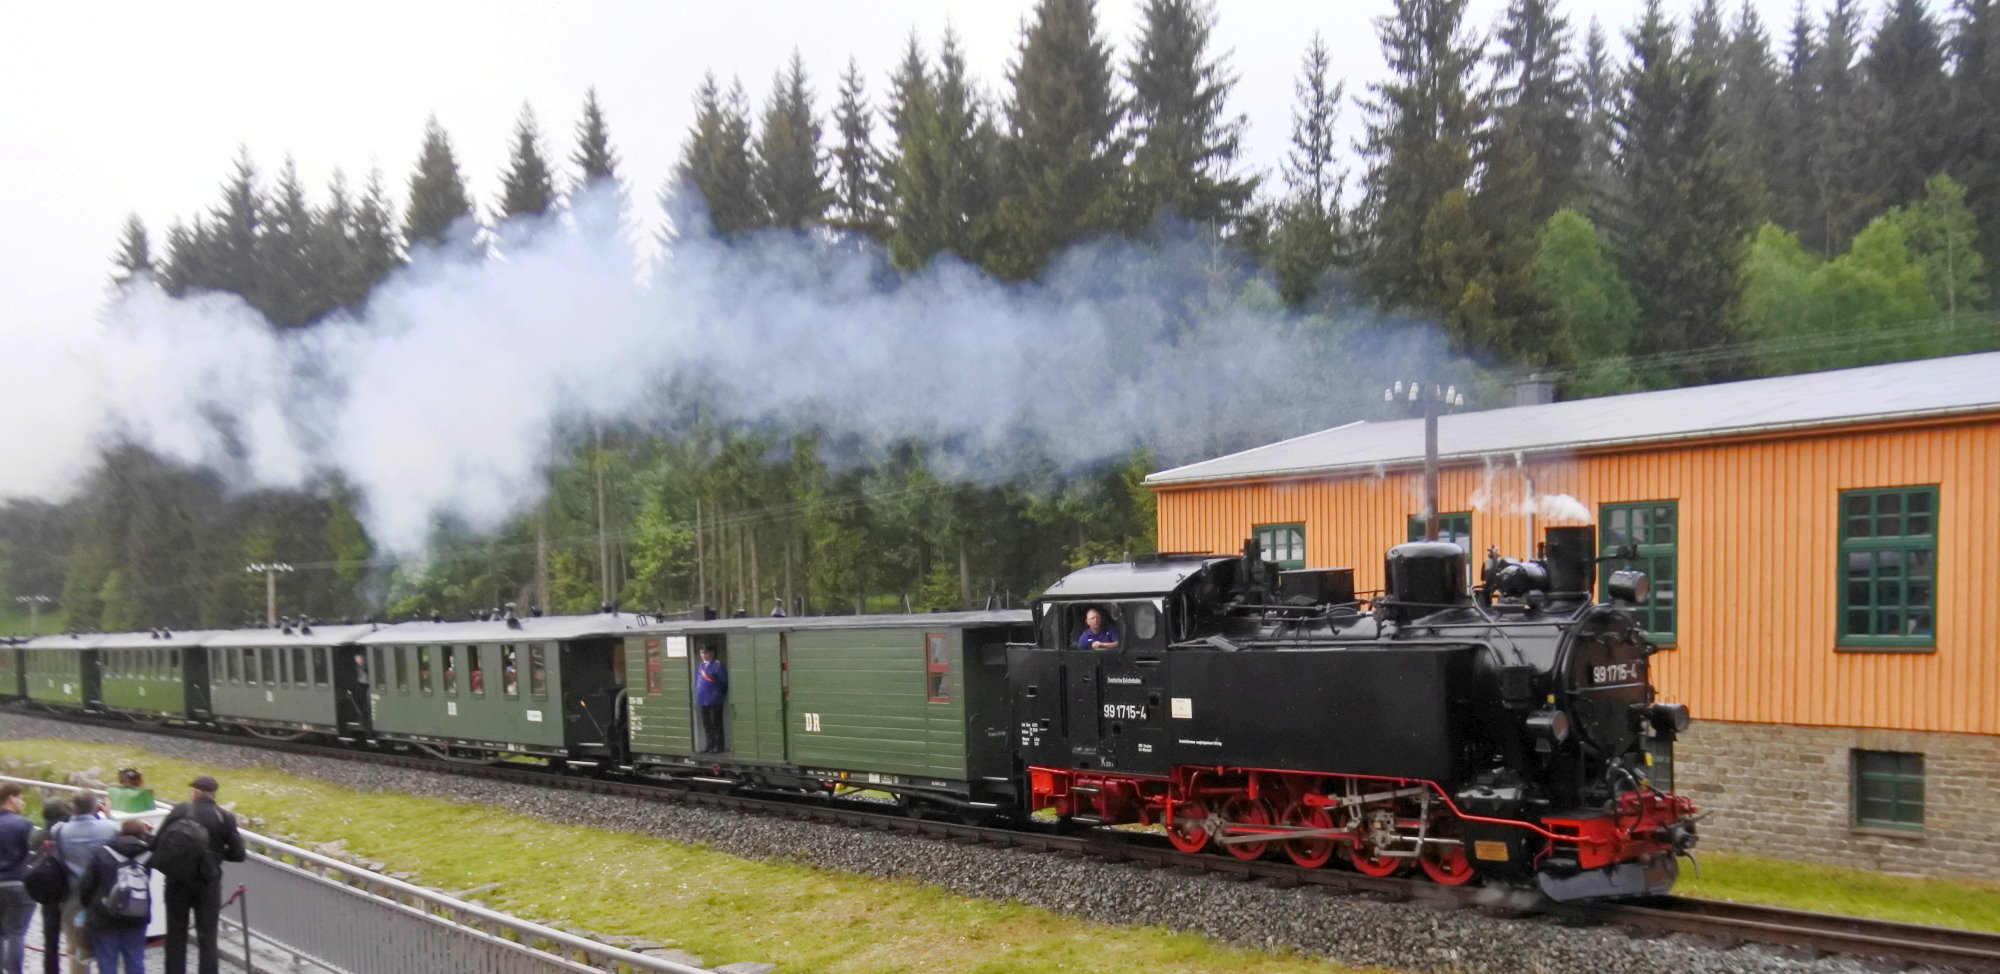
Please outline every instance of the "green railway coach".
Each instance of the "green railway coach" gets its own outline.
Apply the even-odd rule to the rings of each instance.
[[[206,697],[199,691],[206,686],[207,657],[199,647],[203,641],[218,634],[211,631],[120,632],[102,637],[95,647],[102,704],[106,710],[152,717],[183,718],[206,716]]]
[[[601,614],[584,616],[505,618],[488,621],[410,622],[385,628],[358,640],[367,655],[374,736],[414,744],[451,756],[531,755],[579,764],[608,763],[621,758],[623,746],[617,714],[624,645],[618,635],[634,620],[630,615]]]
[[[792,776],[975,804],[992,804],[1013,790],[1005,648],[1008,641],[1031,639],[1031,617],[1025,610],[917,615],[740,619],[656,624],[625,635],[625,667],[632,763],[673,772],[721,765],[776,781]],[[702,648],[713,649],[730,674],[722,752],[708,754],[693,703],[694,672]]]
[[[108,637],[102,634],[65,634],[37,637],[22,645],[22,663],[26,679],[25,691],[28,698],[39,703],[66,708],[90,708],[98,706],[101,702],[94,648]]]
[[[20,646],[24,639],[0,639],[0,698],[17,699],[25,695],[25,676]]]
[[[356,641],[383,628],[375,625],[288,625],[217,632],[203,642],[202,685],[189,691],[206,697],[197,703],[219,721],[274,733],[322,733],[349,739],[367,733],[369,715],[366,684]]]

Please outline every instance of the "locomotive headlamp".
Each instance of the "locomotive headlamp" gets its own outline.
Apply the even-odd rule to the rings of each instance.
[[[1685,732],[1690,725],[1690,715],[1686,705],[1679,703],[1654,703],[1650,709],[1650,714],[1656,730],[1665,733],[1670,732],[1676,734]]]
[[[1558,744],[1566,740],[1570,734],[1571,728],[1567,714],[1559,710],[1541,710],[1530,714],[1526,720],[1525,724],[1530,733],[1539,738]]]
[[[1607,591],[1614,601],[1629,604],[1637,604],[1646,600],[1650,593],[1650,581],[1645,572],[1634,569],[1622,569],[1612,573],[1607,585]]]

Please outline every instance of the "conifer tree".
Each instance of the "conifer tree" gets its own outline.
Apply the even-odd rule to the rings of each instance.
[[[373,287],[402,264],[402,244],[395,227],[392,204],[387,196],[384,173],[376,167],[370,173],[355,212],[353,227],[354,258],[344,277],[345,290],[355,302],[363,300]]]
[[[1617,72],[1612,63],[1605,34],[1600,23],[1593,16],[1577,69],[1577,75],[1581,96],[1582,147],[1580,153],[1581,203],[1588,212],[1599,212],[1613,192],[1617,180],[1614,162],[1613,114],[1618,90]]]
[[[1632,349],[1675,383],[1710,381],[1730,373],[1726,365],[1687,356],[1725,344],[1730,334],[1726,313],[1737,290],[1736,264],[1749,225],[1743,194],[1723,147],[1716,99],[1719,77],[1713,69],[1697,63],[1676,45],[1674,27],[1662,11],[1660,0],[1648,0],[1641,22],[1626,35],[1633,56],[1625,71],[1617,126],[1622,197],[1615,237],[1623,275],[1637,299],[1640,319]]]
[[[625,196],[618,174],[619,159],[610,141],[606,117],[593,86],[587,90],[582,115],[576,127],[576,148],[569,159],[577,168],[577,176],[569,191],[569,208],[580,232],[594,239],[608,239],[622,230]],[[591,193],[591,199],[587,204],[580,198]]]
[[[747,98],[739,81],[724,95],[711,72],[695,94],[697,115],[682,152],[667,204],[674,217],[676,233],[716,234],[726,238],[768,224],[768,213],[756,191],[751,153]],[[698,196],[699,209],[687,210],[683,193]],[[694,221],[694,226],[678,226],[684,220]]]
[[[802,56],[795,48],[787,70],[774,77],[772,91],[765,108],[755,148],[754,167],[755,184],[773,225],[799,231],[823,221],[833,194],[826,187],[827,160],[820,147],[822,124],[814,111]]]
[[[1991,163],[2000,157],[2000,0],[1957,0],[1950,48],[1953,65],[1950,87],[1951,122],[1950,172],[1965,187],[1967,204],[1976,215],[1982,238],[1981,252],[1989,264],[2000,260],[2000,167]]]
[[[113,260],[115,270],[111,280],[114,287],[121,288],[135,280],[150,278],[155,274],[155,270],[148,236],[144,224],[135,211],[129,214],[121,230],[119,249]]]
[[[1712,70],[1721,70],[1726,61],[1729,36],[1725,27],[1721,0],[1697,0],[1689,19],[1687,54],[1691,60]]]
[[[1509,239],[1531,239],[1555,211],[1578,200],[1584,138],[1581,122],[1586,97],[1568,62],[1568,26],[1549,0],[1511,0],[1495,38],[1497,45],[1492,61],[1497,83],[1493,96],[1492,128],[1481,147],[1482,178],[1479,195],[1482,223],[1492,232]]]
[[[222,204],[211,209],[209,220],[194,231],[195,250],[199,257],[198,266],[188,276],[190,286],[199,289],[227,291],[253,301],[257,290],[258,274],[258,239],[263,230],[265,207],[257,172],[246,147],[240,147],[229,181],[224,184]]]
[[[553,175],[543,151],[539,129],[531,105],[524,103],[514,130],[508,166],[502,180],[502,192],[495,211],[496,223],[518,218],[537,218],[547,215],[555,201],[555,189]]]
[[[329,182],[327,205],[316,212],[312,222],[312,232],[307,242],[307,263],[311,268],[315,288],[325,309],[358,307],[366,293],[353,290],[354,266],[359,257],[355,241],[355,202],[343,171],[336,169]]]
[[[1786,113],[1768,37],[1751,0],[1744,0],[1727,51],[1719,100],[1724,135],[1730,154],[1759,213],[1772,213],[1775,209],[1774,188],[1783,180],[1786,133],[1796,127]]]
[[[1008,71],[1004,156],[1006,193],[996,208],[994,248],[984,260],[989,271],[1015,281],[1036,276],[1057,251],[1096,233],[1120,229],[1124,148],[1118,136],[1125,109],[1113,91],[1114,74],[1109,48],[1098,27],[1095,0],[1038,0]]]
[[[873,114],[866,91],[866,83],[856,60],[851,57],[842,75],[840,97],[833,116],[840,143],[833,151],[834,181],[832,207],[835,225],[881,240],[887,236],[888,226],[885,208],[886,192],[882,180],[883,159],[873,143]]]
[[[1237,79],[1220,60],[1209,60],[1208,48],[1215,18],[1214,6],[1204,0],[1145,0],[1137,49],[1126,65],[1126,76],[1133,92],[1130,106],[1133,144],[1130,172],[1134,224],[1145,225],[1167,213],[1221,236],[1227,234],[1255,191],[1255,177],[1239,177],[1229,172],[1239,153],[1246,117],[1228,115],[1226,101]]]
[[[1867,139],[1855,65],[1860,30],[1854,0],[1832,0],[1811,72],[1816,97],[1815,114],[1803,116],[1812,125],[1807,134],[1810,155],[1807,172],[1812,201],[1811,219],[1799,229],[1801,238],[1809,246],[1823,253],[1833,253],[1859,230],[1865,207],[1863,142]]]
[[[1818,193],[1816,187],[1821,101],[1816,74],[1821,51],[1804,0],[1799,0],[1789,31],[1779,95],[1782,127],[1775,176],[1769,180],[1772,209],[1782,226],[1802,228],[1816,221]]]
[[[196,277],[201,271],[201,245],[197,229],[191,229],[179,220],[174,220],[169,225],[165,238],[164,259],[159,268],[161,286],[166,293],[175,297],[182,297],[197,287]]]
[[[1368,117],[1364,154],[1368,160],[1365,201],[1373,226],[1364,276],[1377,299],[1393,308],[1453,317],[1465,297],[1464,284],[1484,262],[1470,222],[1468,186],[1473,173],[1473,145],[1485,121],[1484,106],[1469,87],[1479,62],[1478,44],[1461,30],[1466,0],[1396,0],[1394,12],[1375,20],[1391,78],[1371,85],[1364,109]],[[1451,329],[1462,342],[1469,328]]]
[[[1858,113],[1866,135],[1858,143],[1862,180],[1854,220],[1916,199],[1923,191],[1925,182],[1945,169],[1948,157],[1947,134],[1950,127],[1948,79],[1945,71],[1943,38],[1920,0],[1893,0],[1862,64],[1864,80]]]
[[[908,271],[922,267],[939,253],[952,253],[971,263],[984,259],[994,198],[995,162],[999,139],[973,86],[955,33],[947,30],[942,40],[936,70],[929,70],[913,37],[892,80],[892,102],[888,113],[895,131],[897,150],[892,163],[884,167],[891,196],[891,256],[897,266]]]
[[[469,249],[470,235],[476,228],[474,221],[474,211],[446,132],[433,114],[426,122],[424,139],[416,167],[409,180],[409,195],[403,226],[403,235],[412,249],[422,245],[441,247],[452,239],[459,248]]]
[[[1327,285],[1329,276],[1349,258],[1347,232],[1341,209],[1341,197],[1347,174],[1342,167],[1337,129],[1344,84],[1330,77],[1330,54],[1322,37],[1316,33],[1303,56],[1300,74],[1294,86],[1296,98],[1290,148],[1280,167],[1288,193],[1276,212],[1271,257],[1281,298],[1290,306],[1300,307]]]
[[[329,307],[310,262],[309,250],[314,232],[314,217],[293,159],[286,157],[268,207],[268,218],[257,244],[257,288],[250,300],[279,328],[297,327],[309,323]]]

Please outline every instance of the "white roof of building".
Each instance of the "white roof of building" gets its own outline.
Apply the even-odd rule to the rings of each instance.
[[[1666,441],[1701,439],[1800,428],[2000,410],[2000,351],[1449,415],[1439,421],[1439,456],[1446,461],[1523,453],[1577,450]],[[1165,485],[1331,473],[1421,462],[1424,436],[1421,417],[1383,422],[1357,422],[1149,475],[1146,484]]]

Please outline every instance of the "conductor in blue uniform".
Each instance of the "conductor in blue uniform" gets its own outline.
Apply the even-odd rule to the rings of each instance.
[[[728,678],[724,664],[716,659],[714,650],[708,646],[700,649],[700,663],[697,668],[695,699],[703,731],[702,752],[707,753],[722,753],[725,749],[723,711],[727,694]]]
[[[1109,623],[1100,609],[1092,608],[1086,614],[1086,629],[1078,638],[1077,646],[1078,650],[1116,650],[1120,644],[1120,635],[1116,627]]]

